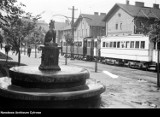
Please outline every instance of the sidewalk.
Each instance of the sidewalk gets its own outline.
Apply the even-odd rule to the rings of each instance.
[[[103,71],[98,71],[96,74],[93,69],[88,69],[88,70],[90,73],[90,78],[97,81],[102,83],[106,86],[106,90],[105,92],[101,94],[102,100],[102,102],[101,107],[104,108],[160,108],[160,90],[157,88],[155,83],[145,81],[141,80],[141,81],[138,80],[120,76],[117,78],[112,78],[108,75],[102,72]],[[37,58],[35,58],[35,56],[32,52],[31,57],[29,57],[23,53],[22,52],[21,58],[21,62],[30,66],[39,66],[41,62],[41,57],[40,59],[41,53],[37,54]],[[9,56],[13,58],[14,61],[18,61],[18,56],[15,56],[15,54],[12,55],[12,52],[9,52]],[[60,55],[59,65],[64,65],[65,63],[65,59]],[[74,66],[71,64],[69,64],[70,62],[69,58],[68,61],[68,66]],[[80,65],[81,63],[82,62],[78,63]]]

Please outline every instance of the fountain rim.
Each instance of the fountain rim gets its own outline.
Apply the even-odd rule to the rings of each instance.
[[[0,95],[6,98],[18,99],[23,100],[37,101],[40,100],[48,101],[65,100],[70,100],[83,98],[87,98],[99,95],[105,91],[106,87],[102,84],[98,82],[97,84],[97,82],[90,79],[89,80],[90,82],[86,84],[89,88],[90,89],[80,90],[73,91],[59,92],[54,92],[50,93],[46,92],[27,92],[17,91],[10,89],[7,88],[12,85],[9,80],[9,82],[6,80],[11,78],[7,77],[4,77],[0,79],[0,84],[4,84],[3,83],[6,85],[0,85]],[[20,86],[19,88],[21,88]],[[32,88],[31,90],[33,90]],[[28,88],[27,89],[28,91]]]

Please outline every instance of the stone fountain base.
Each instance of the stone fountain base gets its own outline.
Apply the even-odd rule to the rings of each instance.
[[[83,108],[93,107],[93,105],[99,100],[95,101],[96,98],[101,96],[99,95],[104,92],[106,88],[102,84],[90,79],[90,75],[87,69],[77,67],[61,66],[61,69],[58,64],[59,49],[60,48],[52,46],[54,47],[42,47],[42,59],[41,64],[39,67],[29,66],[24,66],[14,67],[9,70],[9,77],[4,77],[0,78],[0,107],[4,107],[25,108],[52,108],[56,107],[60,108],[79,107],[85,107]],[[93,103],[87,103],[91,101]],[[87,105],[87,104],[91,104],[92,105]]]
[[[61,108],[69,107],[73,107],[76,105],[83,105],[82,107],[88,103],[81,103],[85,100],[93,100],[98,99],[96,98],[100,96],[100,94],[104,92],[105,88],[101,83],[98,83],[94,80],[89,79],[89,73],[86,69],[75,67],[62,66],[62,67],[61,71],[42,71],[40,70],[36,67],[24,66],[20,66],[22,67],[14,67],[9,70],[10,77],[6,77],[0,78],[0,97],[4,99],[10,100],[13,103],[17,102],[17,104],[16,105],[12,104],[12,106],[18,107],[22,104],[23,105],[28,102],[27,107],[36,108],[39,104],[38,108],[46,108],[63,107]],[[94,104],[93,103],[97,103],[96,101],[92,101],[92,106]],[[66,104],[69,104],[68,107]],[[85,101],[88,102],[89,104],[89,101]]]

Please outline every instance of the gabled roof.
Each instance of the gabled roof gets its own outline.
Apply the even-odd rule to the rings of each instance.
[[[134,17],[138,17],[153,18],[160,18],[160,9],[157,9],[149,7],[139,7],[134,5],[120,4],[118,3],[113,6],[113,7],[108,13],[103,20],[106,21],[108,21],[114,14],[114,12],[121,8],[122,9],[130,15]]]
[[[77,26],[81,20],[82,18],[86,18],[85,19],[89,26],[100,26],[105,27],[105,22],[103,20],[105,16],[106,15],[98,15],[84,14],[80,14],[79,18],[78,18],[74,24],[74,26]]]

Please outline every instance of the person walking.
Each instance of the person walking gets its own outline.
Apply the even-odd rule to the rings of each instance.
[[[10,45],[6,44],[8,45],[5,45],[5,54],[9,55],[8,54],[9,50],[10,52]]]
[[[31,54],[31,47],[29,46],[27,50],[27,54],[29,58]]]

